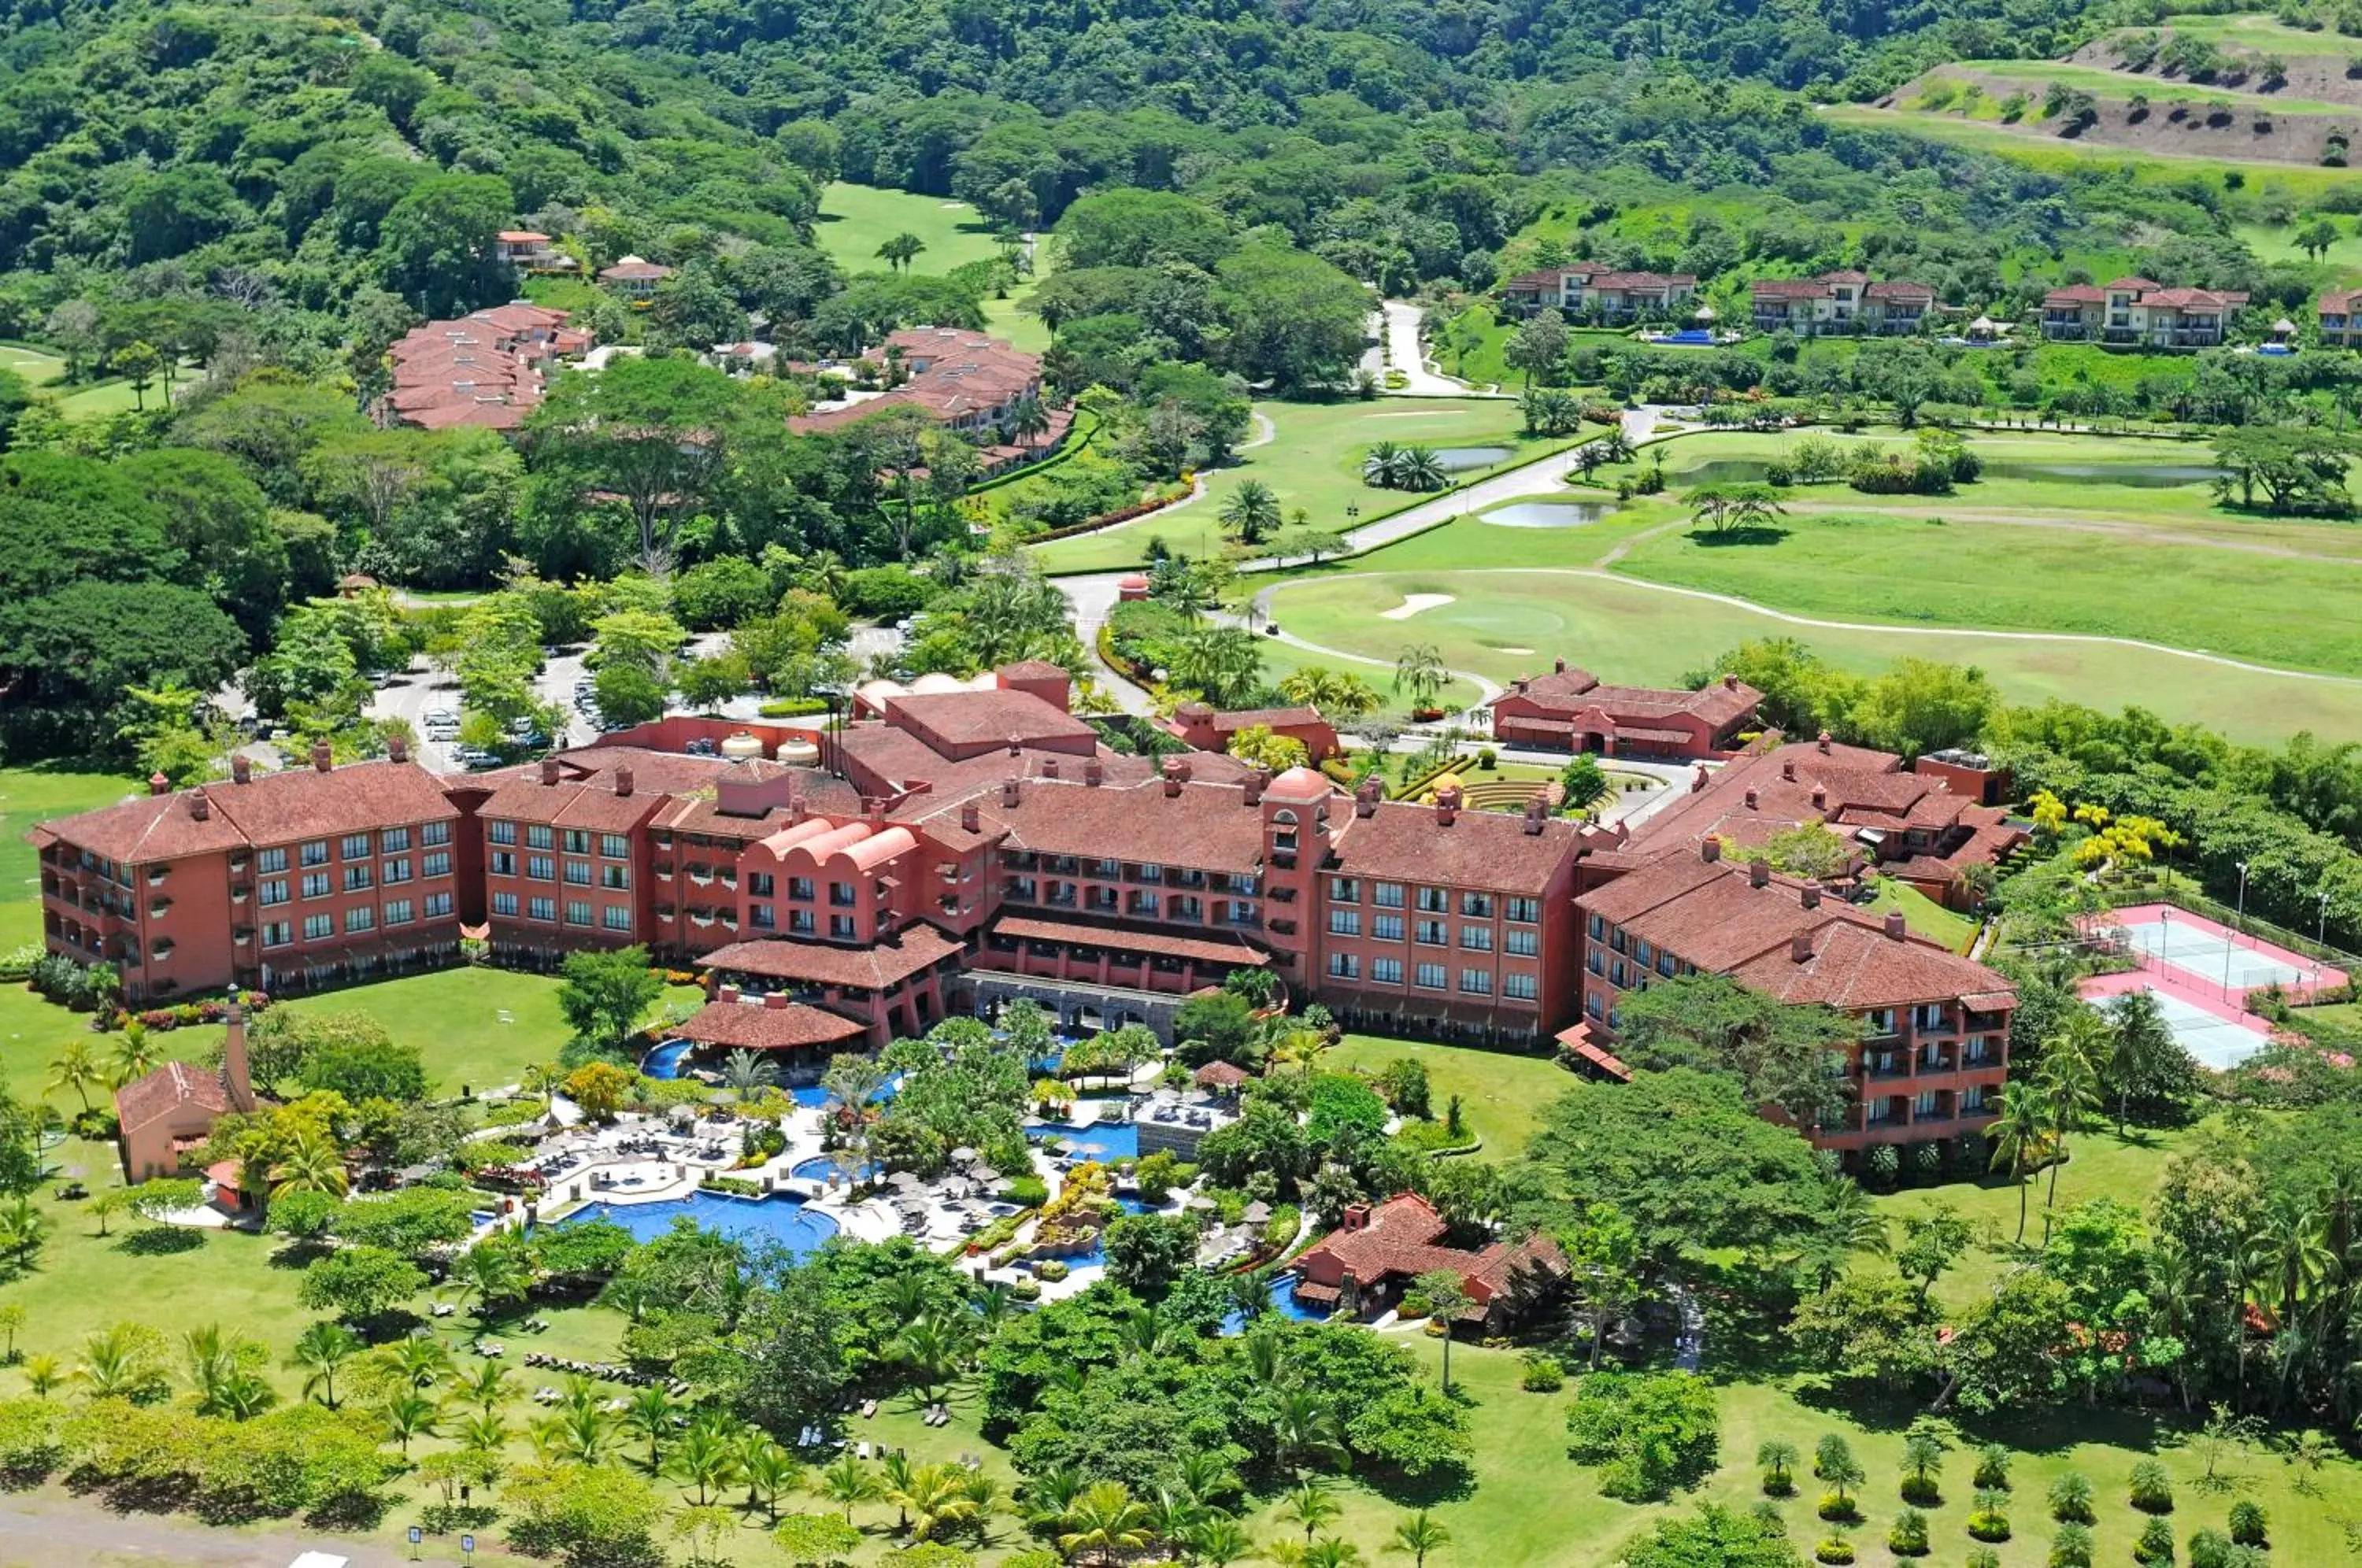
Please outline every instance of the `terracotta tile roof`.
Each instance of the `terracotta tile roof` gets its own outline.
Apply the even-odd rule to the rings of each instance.
[[[220,1074],[175,1060],[163,1065],[116,1090],[116,1098],[119,1124],[127,1132],[143,1127],[186,1106],[193,1106],[217,1116],[226,1113],[230,1105]]]
[[[1696,282],[1694,275],[1675,273],[1663,274],[1643,271],[1605,271],[1593,274],[1587,279],[1587,287],[1596,290],[1646,291],[1681,287],[1694,287]]]
[[[1760,300],[1782,299],[1804,299],[1827,297],[1833,292],[1828,282],[1817,280],[1792,279],[1764,279],[1755,281],[1750,286],[1751,298]]]
[[[2156,281],[2133,274],[2112,281],[2103,286],[2108,291],[2134,290],[2143,292],[2159,289],[2163,286]]]
[[[1244,1084],[1252,1077],[1245,1070],[1228,1061],[1214,1060],[1197,1069],[1192,1080],[1202,1088],[1234,1088]]]
[[[1333,807],[1336,870],[1344,875],[1486,889],[1510,895],[1538,895],[1546,890],[1576,848],[1577,827],[1562,817],[1544,820],[1540,834],[1529,834],[1521,815],[1462,809],[1449,827],[1442,825],[1433,807],[1384,801],[1369,818],[1355,818],[1349,804],[1341,817]]]
[[[1160,780],[1149,778],[1124,788],[1107,782],[1096,788],[1064,777],[1054,780],[1035,778],[1021,785],[1018,806],[1008,807],[998,791],[986,791],[978,801],[980,823],[1004,833],[1006,848],[1089,858],[1109,857],[1204,871],[1245,874],[1259,870],[1263,859],[1264,826],[1261,811],[1247,806],[1237,785],[1199,781],[1194,778],[1170,797]]]
[[[994,672],[998,677],[1010,679],[1071,679],[1070,674],[1063,666],[1046,660],[1031,659],[1013,662],[998,667]]]
[[[1002,937],[1104,948],[1120,952],[1166,956],[1202,962],[1261,966],[1269,963],[1269,955],[1239,938],[1195,937],[1157,931],[1126,929],[1109,924],[1071,922],[1004,915],[990,929],[992,934]]]
[[[1361,1228],[1335,1231],[1297,1259],[1297,1266],[1308,1273],[1329,1271],[1321,1264],[1334,1264],[1348,1278],[1365,1288],[1389,1277],[1407,1278],[1427,1272],[1447,1270],[1461,1275],[1473,1301],[1463,1319],[1482,1319],[1491,1300],[1508,1286],[1515,1274],[1533,1267],[1554,1273],[1564,1266],[1562,1254],[1546,1236],[1513,1245],[1496,1242],[1477,1253],[1439,1244],[1447,1229],[1429,1204],[1417,1195],[1406,1193],[1390,1198],[1372,1209]]]
[[[1317,709],[1308,704],[1280,708],[1213,712],[1210,718],[1211,726],[1219,733],[1230,734],[1260,725],[1277,731],[1321,723],[1323,720]]]
[[[1913,282],[1894,280],[1869,283],[1864,292],[1864,298],[1878,300],[1921,300],[1932,302],[1935,291],[1929,286]]]
[[[1868,273],[1854,270],[1836,270],[1818,274],[1818,281],[1831,284],[1867,284],[1870,281]]]
[[[2159,290],[2144,294],[2138,303],[2149,306],[2163,306],[2185,309],[2230,308],[2245,304],[2249,296],[2242,292],[2213,291],[2191,287]]]
[[[736,1001],[711,1002],[678,1027],[674,1033],[698,1043],[733,1049],[772,1050],[826,1045],[856,1039],[866,1033],[866,1025],[819,1008],[800,1004],[776,1006]]]
[[[617,796],[612,774],[584,778],[561,778],[557,783],[545,785],[536,778],[507,779],[478,810],[480,818],[503,819],[610,833],[626,833],[660,813],[671,803],[664,794],[639,790],[635,777],[632,795]]]
[[[985,690],[925,695],[914,694],[888,699],[888,712],[929,744],[940,743],[960,749],[1017,742],[1021,746],[1052,741],[1097,740],[1097,733],[1085,722],[1025,691]]]
[[[2045,306],[2062,306],[2104,304],[2107,292],[2094,285],[2083,284],[2065,286],[2047,292],[2044,298]]]
[[[1498,292],[1505,293],[1538,291],[1559,292],[1562,289],[1562,276],[1573,269],[1537,269],[1506,280],[1498,286]]]
[[[962,951],[962,944],[932,925],[921,922],[868,948],[846,948],[779,937],[744,941],[717,949],[698,960],[700,966],[720,974],[741,974],[759,977],[881,990]]]
[[[1603,684],[1590,672],[1575,666],[1565,669],[1522,679],[1522,690],[1516,684],[1491,701],[1490,707],[1518,699],[1569,719],[1596,707],[1616,722],[1646,722],[1677,715],[1694,717],[1715,730],[1743,718],[1761,702],[1762,693],[1742,682],[1728,686],[1718,680],[1696,691]]]
[[[243,846],[272,846],[386,826],[452,820],[459,814],[434,776],[414,763],[380,760],[350,764],[325,773],[309,767],[255,774],[248,784],[219,782],[160,796],[147,796],[43,825],[56,839],[123,864],[140,864]],[[209,816],[201,822],[191,813],[192,798],[204,794]]]
[[[2318,311],[2332,314],[2353,314],[2362,302],[2362,289],[2328,291],[2319,297]]]
[[[635,259],[631,259],[600,270],[597,275],[602,281],[613,282],[644,281],[659,281],[674,276],[674,269]]]

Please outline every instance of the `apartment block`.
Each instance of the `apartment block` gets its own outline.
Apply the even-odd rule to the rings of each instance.
[[[2041,326],[2045,337],[2053,341],[2091,342],[2106,346],[2169,349],[2191,349],[2218,347],[2227,342],[2230,316],[2249,300],[2246,293],[2170,287],[2139,277],[2125,277],[2103,285],[2074,285],[2051,291],[2045,295]]]
[[[1926,285],[1904,281],[1871,281],[1865,272],[1836,270],[1809,279],[1760,280],[1750,285],[1751,324],[1761,332],[1785,331],[1803,337],[1827,334],[1899,335],[1915,332],[1935,303],[1934,290]]]

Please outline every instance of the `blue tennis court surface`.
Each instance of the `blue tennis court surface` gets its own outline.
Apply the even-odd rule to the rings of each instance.
[[[2202,927],[2186,920],[2145,920],[2126,923],[2122,928],[2128,943],[2140,952],[2209,983],[2238,989],[2258,988],[2275,984],[2291,986],[2313,979],[2315,966],[2301,966],[2269,951],[2259,951],[2245,938],[2230,938],[2218,928]]]
[[[2153,986],[2148,989],[2176,1038],[2201,1066],[2219,1071],[2235,1067],[2263,1048],[2268,1037],[2262,1026],[2227,1020]]]

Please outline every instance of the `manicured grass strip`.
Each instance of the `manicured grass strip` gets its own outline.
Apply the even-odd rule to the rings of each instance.
[[[1463,1121],[1485,1145],[1477,1157],[1497,1163],[1520,1158],[1546,1105],[1573,1085],[1573,1077],[1545,1055],[1518,1054],[1431,1044],[1363,1034],[1350,1034],[1320,1061],[1323,1069],[1374,1071],[1400,1057],[1407,1056],[1428,1067],[1433,1114],[1440,1121],[1452,1095],[1462,1098]],[[1472,780],[1492,777],[1471,771]]]
[[[987,223],[973,207],[963,202],[840,182],[826,186],[813,229],[819,247],[848,272],[888,271],[888,263],[877,255],[877,247],[902,233],[912,234],[927,247],[911,263],[911,271],[942,274],[968,262],[996,258],[1000,251]]]

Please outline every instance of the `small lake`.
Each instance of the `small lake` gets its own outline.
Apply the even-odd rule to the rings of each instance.
[[[1516,503],[1480,514],[1480,522],[1508,527],[1545,529],[1573,528],[1591,525],[1604,517],[1613,508],[1603,503],[1573,502],[1534,502]]]
[[[1491,467],[1505,460],[1514,454],[1510,447],[1494,446],[1450,447],[1435,449],[1433,454],[1439,467],[1448,473],[1458,473]]]

